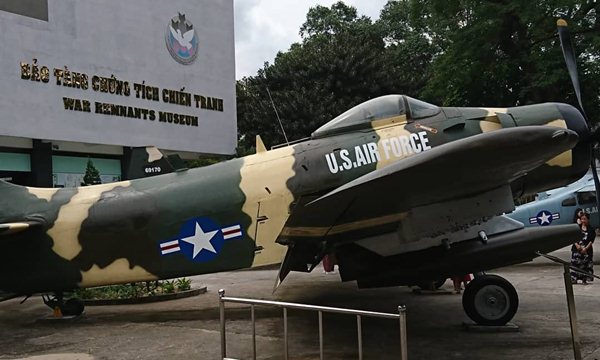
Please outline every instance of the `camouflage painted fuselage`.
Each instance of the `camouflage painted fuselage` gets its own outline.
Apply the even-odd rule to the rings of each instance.
[[[205,167],[136,180],[78,188],[51,189],[29,188],[0,182],[0,224],[30,222],[38,224],[27,229],[0,236],[0,289],[23,294],[176,277],[279,263],[287,247],[274,242],[281,235],[303,231],[285,225],[298,199],[321,195],[372,171],[448,142],[501,128],[526,125],[548,125],[572,129],[584,136],[587,130],[582,128],[579,119],[569,119],[555,103],[508,109],[444,108],[433,116],[413,120],[409,113],[371,121],[367,125],[316,135],[304,142]],[[515,196],[564,185],[584,175],[589,161],[588,147],[578,145],[511,184]],[[210,243],[201,246],[184,241],[200,231]],[[377,222],[367,213],[360,226],[368,227]],[[453,168],[439,168],[440,186],[444,186],[443,174]],[[377,219],[386,218],[378,213]]]

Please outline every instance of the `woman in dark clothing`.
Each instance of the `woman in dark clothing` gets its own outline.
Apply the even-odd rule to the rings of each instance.
[[[581,230],[581,238],[573,244],[572,248],[571,265],[591,274],[593,274],[593,244],[595,237],[595,231],[589,224],[589,214],[583,213],[580,218],[581,222],[580,226]],[[589,281],[593,281],[593,277],[589,276],[573,271],[571,271],[571,279],[574,284],[580,279],[584,285]]]

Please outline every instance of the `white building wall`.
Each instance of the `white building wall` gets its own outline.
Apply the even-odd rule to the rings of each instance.
[[[231,154],[235,151],[237,131],[236,121],[233,0],[84,0],[48,0],[48,22],[0,10],[0,45],[3,50],[0,59],[0,135],[30,138],[125,146],[154,145],[162,149],[210,154]],[[166,46],[165,36],[171,19],[179,13],[185,14],[186,19],[193,24],[198,40],[198,56],[192,64],[184,65],[174,60]],[[222,111],[215,105],[216,110],[202,109],[192,100],[191,106],[167,103],[161,96],[164,88],[201,96],[222,100]],[[114,78],[129,83],[129,96],[92,90],[92,80],[94,76]],[[96,102],[147,110],[146,119],[97,113]],[[87,75],[87,89],[58,85],[55,69],[64,71],[66,67],[71,72]],[[38,70],[47,67],[49,74],[48,82],[23,79],[21,63],[31,66],[36,58]],[[197,126],[160,122],[159,112],[184,115],[197,120]],[[136,98],[135,83],[158,87],[159,101]],[[79,104],[84,111],[65,109],[64,98],[72,99],[73,109]],[[154,111],[154,120],[150,119],[150,111]]]

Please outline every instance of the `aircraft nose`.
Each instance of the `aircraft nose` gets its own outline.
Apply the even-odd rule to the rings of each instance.
[[[590,149],[591,143],[591,132],[585,119],[578,109],[568,104],[558,103],[556,105],[564,120],[568,128],[578,134],[579,140],[577,144],[572,150],[572,165],[571,167],[573,176],[571,178],[574,182],[579,177],[581,177],[589,167],[591,159],[591,153]]]
[[[590,135],[590,131],[588,125],[585,120],[582,114],[573,106],[568,104],[558,103],[557,106],[559,110],[569,129],[575,131],[578,135],[581,142],[587,142]]]

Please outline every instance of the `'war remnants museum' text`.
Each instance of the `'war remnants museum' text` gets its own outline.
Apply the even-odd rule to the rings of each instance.
[[[143,81],[139,83],[118,79],[113,74],[109,77],[96,75],[89,76],[88,74],[69,70],[67,66],[63,68],[55,68],[51,72],[49,67],[37,65],[37,59],[33,59],[31,64],[24,62],[20,62],[21,79],[42,83],[49,83],[52,78],[57,86],[62,86],[86,91],[90,89],[96,92],[105,93],[117,96],[129,97],[133,94],[136,98],[150,102],[160,102],[198,109],[223,112],[224,108],[223,99],[185,92],[185,86],[179,90],[163,88],[147,84]],[[94,101],[78,98],[62,97],[64,109],[70,111],[78,111],[113,116],[139,119],[153,121],[157,120],[164,123],[198,127],[198,116],[164,111],[158,111],[152,108]]]

